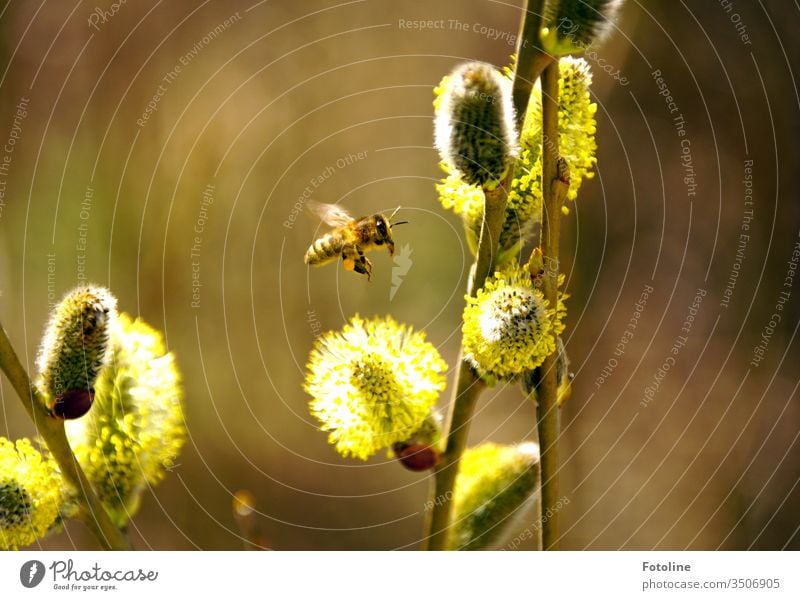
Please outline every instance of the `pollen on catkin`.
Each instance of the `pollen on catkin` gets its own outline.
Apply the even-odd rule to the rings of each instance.
[[[309,357],[304,389],[311,396],[310,411],[321,423],[320,428],[329,433],[328,440],[342,456],[350,456],[365,460],[380,450],[410,438],[423,426],[446,383],[444,373],[447,367],[434,346],[425,340],[425,335],[395,321],[391,317],[364,319],[357,315],[339,331],[328,332],[317,339]]]
[[[109,345],[109,333],[116,317],[116,300],[109,290],[96,286],[86,286],[71,290],[53,309],[43,337],[37,360],[39,374],[37,384],[49,411],[60,418],[76,418],[82,416],[91,408],[95,381],[99,372],[108,359]]]
[[[17,440],[16,444],[0,436],[0,549],[6,550],[28,545],[43,537],[54,524],[58,518],[61,501],[61,478],[53,460],[45,457],[26,439]]]
[[[436,102],[435,141],[443,161],[458,173],[465,183],[491,188],[497,185],[505,175],[516,150],[516,136],[509,80],[489,64],[477,62],[469,62],[457,66],[452,73],[444,78],[440,84]]]
[[[610,31],[623,0],[546,0],[544,10],[544,27],[541,35],[544,48],[551,54],[558,56],[584,51],[591,45],[602,41]]]
[[[597,104],[592,102],[589,90],[592,80],[590,65],[582,58],[566,57],[559,60],[558,136],[559,154],[567,163],[570,175],[570,182],[566,200],[573,201],[577,198],[583,179],[591,179],[594,175],[593,170],[596,164],[596,120]],[[541,172],[542,114],[541,91],[538,86],[534,91],[532,100],[529,105],[522,137],[522,149],[530,148],[533,143],[540,147],[535,154],[537,160],[530,168],[530,172],[535,174],[538,179],[535,190],[541,199]]]
[[[556,337],[564,330],[563,319],[567,311],[560,299],[557,310],[549,308],[541,290],[535,286],[527,269],[512,264],[489,278],[474,298],[467,296],[463,317],[463,339],[464,357],[489,384],[510,380],[540,365],[556,348]]]
[[[67,422],[67,433],[77,458],[114,521],[121,526],[137,511],[142,491],[149,485],[154,485],[162,480],[167,469],[173,465],[185,441],[186,434],[179,372],[173,354],[166,351],[161,334],[141,320],[121,313],[117,325],[112,331],[111,354],[108,365],[101,371],[95,386],[95,408],[85,419]]]
[[[503,534],[504,527],[517,510],[536,493],[539,485],[539,450],[536,444],[529,442],[517,445],[501,445],[490,443],[467,449],[461,459],[453,495],[453,520],[447,546],[453,550],[475,550],[485,548]]]
[[[532,194],[531,183],[533,176],[526,166],[530,160],[530,150],[523,148],[515,167],[515,176],[507,198],[504,222],[499,236],[497,264],[502,265],[519,254],[522,242],[533,229],[535,222],[534,216],[541,211],[541,194],[536,195]],[[441,167],[447,175],[436,187],[439,199],[443,207],[452,210],[463,218],[467,242],[474,255],[477,251],[484,211],[484,193],[480,187],[466,184],[457,173],[451,172],[446,164],[442,162]]]

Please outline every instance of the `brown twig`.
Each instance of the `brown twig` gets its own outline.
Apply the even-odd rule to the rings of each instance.
[[[560,220],[561,210],[568,187],[568,176],[565,162],[559,158],[558,141],[558,92],[559,70],[558,63],[553,63],[542,73],[542,115],[543,147],[542,164],[543,212],[541,246],[545,266],[544,285],[544,295],[551,308],[557,309],[558,295]],[[542,376],[538,391],[538,402],[537,413],[542,475],[542,513],[551,515],[542,525],[543,545],[545,550],[557,550],[558,516],[556,506],[558,502],[558,454],[557,447],[559,434],[558,387],[556,362],[558,352],[554,352],[543,361],[541,368]]]

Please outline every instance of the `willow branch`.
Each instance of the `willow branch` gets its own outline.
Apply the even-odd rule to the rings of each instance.
[[[459,357],[459,367],[456,387],[445,427],[446,434],[444,451],[434,474],[433,507],[427,516],[424,544],[425,549],[440,550],[447,548],[447,537],[452,518],[452,505],[453,491],[461,457],[466,447],[470,421],[479,395],[487,386],[464,359],[463,347]],[[505,219],[506,200],[513,179],[514,165],[512,160],[505,180],[492,190],[484,189],[485,202],[483,218],[476,256],[468,286],[468,294],[474,297],[483,286],[487,277],[494,269],[500,233]],[[535,58],[544,54],[539,45],[539,32],[541,25],[542,0],[531,0],[526,8],[521,28],[517,53],[518,59],[514,77],[512,92],[516,114],[518,136],[522,124],[541,60]]]
[[[543,0],[529,2],[519,36],[520,44],[517,50],[517,60],[513,84],[512,95],[516,121],[516,132],[521,133],[527,111],[529,99],[535,84],[547,66],[554,63],[556,59],[541,48],[539,35],[542,25]]]
[[[553,63],[542,73],[542,112],[543,150],[542,161],[543,215],[541,245],[545,268],[544,283],[544,295],[551,308],[557,309],[558,294],[560,220],[562,206],[568,189],[568,175],[565,162],[559,158],[558,141],[558,92],[559,70],[558,63]],[[542,376],[538,391],[539,403],[537,409],[542,476],[542,514],[550,515],[542,524],[543,546],[545,550],[557,550],[558,517],[557,513],[558,493],[558,454],[557,447],[559,434],[558,387],[556,363],[558,351],[554,351],[541,365]]]

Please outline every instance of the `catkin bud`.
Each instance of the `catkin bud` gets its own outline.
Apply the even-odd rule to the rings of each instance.
[[[511,160],[516,155],[516,137],[509,80],[491,66],[481,62],[470,62],[458,66],[443,82],[444,89],[436,104],[435,140],[442,159],[459,172],[464,182],[489,188],[495,187],[505,175]]]
[[[469,449],[463,455],[455,485],[453,501],[453,522],[448,541],[448,548],[455,550],[478,550],[496,545],[506,532],[507,527],[515,523],[514,517],[525,510],[528,503],[538,500],[540,473],[538,445],[528,442],[514,446],[498,445],[489,442]]]
[[[116,316],[116,299],[107,289],[94,286],[78,287],[67,294],[53,310],[43,338],[37,361],[39,372],[38,386],[44,395],[49,411],[60,418],[71,419],[83,416],[92,405],[95,380],[108,358],[110,329]]]
[[[554,55],[559,56],[584,51],[592,44],[601,42],[609,33],[623,0],[550,0],[545,3],[544,14],[545,27],[542,31],[542,40],[545,50]]]

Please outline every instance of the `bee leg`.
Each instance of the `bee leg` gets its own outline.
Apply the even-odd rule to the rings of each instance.
[[[345,246],[341,252],[343,266],[346,270],[355,271],[356,273],[365,274],[369,277],[371,272],[371,265],[362,252],[357,246]]]
[[[361,256],[361,260],[356,262],[354,270],[359,273],[366,274],[369,280],[371,280],[372,264],[370,260],[365,257]]]
[[[356,272],[362,273],[367,275],[368,281],[371,280],[372,266],[371,260],[367,259],[362,249],[358,246],[355,247],[358,253],[358,259],[356,262],[355,268]]]

